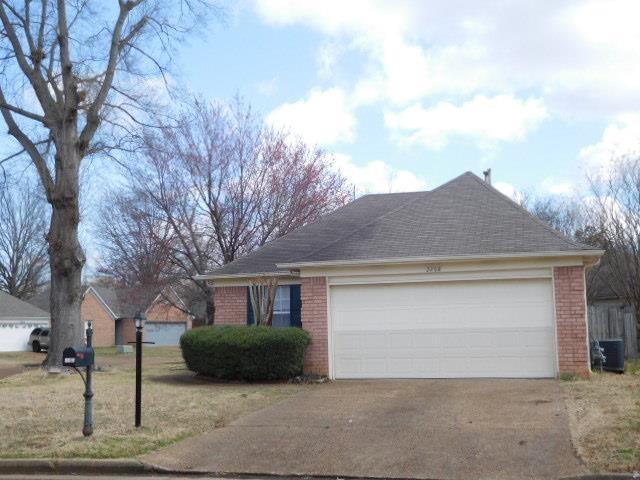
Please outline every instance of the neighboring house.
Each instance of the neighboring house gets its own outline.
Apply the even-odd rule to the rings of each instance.
[[[181,335],[187,330],[192,328],[193,322],[193,317],[186,313],[187,308],[180,298],[172,288],[167,288],[162,292],[158,293],[149,305],[145,312],[147,319],[144,329],[144,340],[153,342],[157,345],[178,345]]]
[[[585,270],[597,263],[603,252],[573,241],[555,231],[473,174],[468,172],[429,192],[367,195],[309,225],[296,230],[219,269],[196,278],[213,281],[217,324],[244,324],[252,322],[248,300],[248,285],[258,276],[275,276],[280,280],[275,308],[276,324],[300,326],[310,332],[312,339],[307,351],[306,370],[336,378],[554,377],[559,373],[589,374],[585,286]]]
[[[133,317],[140,309],[144,312],[147,318],[144,330],[144,340],[153,342],[157,345],[178,345],[180,335],[192,327],[192,317],[184,312],[184,308],[177,308],[176,305],[183,306],[181,301],[175,292],[169,287],[160,292],[143,292],[132,289],[117,289],[91,284],[85,290],[81,307],[81,316],[85,325],[90,319],[93,323],[94,335],[93,342],[95,346],[125,345],[135,340],[135,329]],[[48,291],[30,299],[33,303],[45,304],[44,297],[48,297]]]
[[[8,294],[0,290],[0,351],[22,351],[31,349],[28,342],[30,333],[35,327],[45,327],[49,326],[49,314],[46,312],[30,304]]]

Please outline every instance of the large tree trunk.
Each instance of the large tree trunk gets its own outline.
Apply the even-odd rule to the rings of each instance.
[[[48,197],[52,207],[50,229],[48,235],[51,281],[50,311],[51,315],[51,333],[50,344],[46,365],[50,367],[61,366],[63,348],[84,344],[83,324],[81,318],[82,284],[82,271],[85,261],[85,256],[78,239],[78,228],[80,219],[79,198],[79,167],[80,156],[74,147],[70,147],[66,152],[65,162],[56,161],[56,188]]]

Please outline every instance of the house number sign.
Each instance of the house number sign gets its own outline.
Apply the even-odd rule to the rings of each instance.
[[[433,273],[440,272],[441,270],[441,265],[439,264],[428,264],[430,265],[426,265],[425,269],[426,273]]]

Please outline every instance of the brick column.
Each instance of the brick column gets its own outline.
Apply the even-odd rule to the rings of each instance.
[[[325,375],[329,374],[328,328],[327,309],[327,288],[326,277],[310,277],[301,279],[301,315],[303,328],[311,334],[311,342],[308,346],[305,361],[305,372]]]
[[[231,287],[215,287],[214,292],[215,316],[214,323],[218,325],[246,325],[247,319],[247,287],[241,286],[235,286]]]
[[[559,365],[560,374],[571,373],[582,376],[588,376],[590,372],[590,364],[588,342],[585,270],[583,266],[571,266],[569,267],[554,267],[553,273]]]

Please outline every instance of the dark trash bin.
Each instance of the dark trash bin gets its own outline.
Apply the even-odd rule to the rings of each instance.
[[[606,358],[603,364],[603,368],[604,370],[622,373],[624,372],[625,358],[625,348],[623,339],[600,339],[599,342],[600,347],[604,350],[604,355]]]

